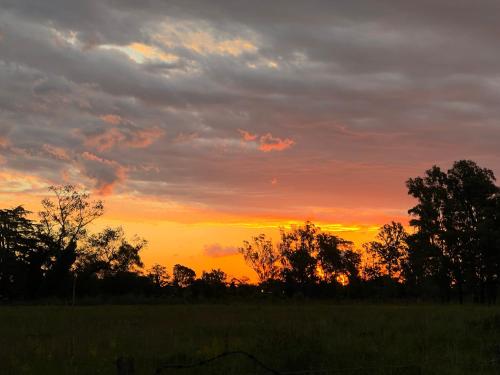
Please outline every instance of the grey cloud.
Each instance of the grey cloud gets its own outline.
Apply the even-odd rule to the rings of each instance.
[[[116,184],[121,182],[125,179],[126,173],[126,169],[117,162],[101,158],[89,152],[85,152],[79,156],[78,162],[78,166],[83,174],[95,182],[95,187],[99,192],[99,193],[104,195],[111,194]]]
[[[9,146],[0,149],[6,167],[41,175],[56,181],[67,168],[74,168],[94,187],[106,193],[117,187],[187,202],[197,202],[221,209],[270,211],[284,205],[294,212],[316,205],[335,207],[368,204],[375,199],[380,207],[394,207],[406,199],[402,181],[432,164],[470,157],[499,172],[500,107],[500,52],[496,46],[500,28],[495,16],[500,9],[497,1],[484,1],[480,5],[449,0],[412,2],[390,1],[284,1],[262,2],[232,1],[124,1],[0,0],[0,83],[0,138],[9,140]],[[237,54],[196,51],[174,39],[170,45],[160,37],[167,25],[179,39],[189,31],[207,32],[219,42],[233,38],[247,38],[257,47]],[[132,43],[143,43],[178,57],[171,61],[148,60],[141,64],[114,47],[124,47]],[[270,133],[272,138],[293,141],[293,146],[278,152],[263,153],[241,140],[241,129],[260,136]],[[119,124],[105,123],[103,116],[120,116]],[[57,157],[67,151],[69,158]],[[280,184],[269,183],[276,178]]]

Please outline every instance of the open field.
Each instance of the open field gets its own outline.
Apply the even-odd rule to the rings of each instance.
[[[133,356],[137,374],[154,374],[157,366],[163,362],[188,363],[213,356],[225,351],[242,350],[252,354],[271,367],[283,372],[310,369],[333,369],[335,374],[497,374],[500,370],[497,363],[500,359],[500,309],[477,306],[450,306],[340,305],[318,304],[302,305],[290,304],[268,305],[196,305],[60,307],[56,306],[21,306],[0,308],[0,374],[116,374],[115,360],[120,356]],[[230,357],[199,369],[167,371],[161,373],[184,374],[247,374],[266,373],[244,357]]]

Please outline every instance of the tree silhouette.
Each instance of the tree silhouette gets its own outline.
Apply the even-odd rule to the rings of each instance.
[[[410,223],[416,228],[421,243],[428,244],[439,252],[439,256],[431,260],[440,263],[432,267],[442,273],[437,278],[448,282],[447,289],[455,287],[458,293],[459,302],[463,302],[466,289],[472,290],[475,295],[481,295],[487,283],[498,278],[498,270],[487,266],[487,260],[493,261],[499,252],[498,245],[493,245],[495,241],[494,214],[499,190],[495,183],[495,177],[491,170],[479,167],[474,161],[462,160],[454,163],[452,168],[445,173],[436,166],[427,171],[425,176],[409,179],[407,185],[410,195],[418,199],[418,204],[408,211],[413,217]],[[485,243],[485,232],[492,236]],[[416,248],[411,251],[423,251]]]
[[[11,298],[17,295],[21,295],[26,294],[32,297],[40,286],[43,279],[43,272],[42,267],[46,264],[48,260],[45,253],[39,243],[37,235],[37,226],[32,220],[28,219],[29,212],[21,206],[11,209],[4,209],[0,210],[0,295],[6,297]]]
[[[392,222],[383,226],[379,231],[376,237],[377,240],[369,243],[364,246],[367,252],[375,258],[377,269],[387,274],[390,279],[394,277],[400,277],[403,270],[408,251],[407,238],[408,236],[402,224],[392,221]]]
[[[281,231],[281,240],[279,247],[281,258],[283,279],[289,283],[303,286],[309,284],[314,284],[317,280],[317,261],[316,256],[319,250],[317,235],[320,229],[310,222],[307,222],[302,226],[297,227],[288,232],[284,230]]]
[[[190,286],[194,281],[196,277],[195,271],[185,266],[179,264],[175,264],[173,270],[173,284],[176,286],[182,287],[184,288]]]
[[[42,209],[39,213],[40,221],[40,238],[45,244],[50,254],[51,263],[48,267],[47,275],[48,289],[58,289],[63,294],[68,292],[72,283],[72,277],[70,271],[77,258],[77,242],[86,235],[86,229],[88,225],[103,214],[103,201],[91,201],[88,193],[82,192],[72,185],[52,186],[48,189],[55,195],[51,198],[42,199]]]
[[[41,228],[42,233],[53,240],[59,249],[64,250],[72,243],[77,241],[86,234],[86,227],[92,222],[103,214],[104,208],[102,200],[90,201],[90,197],[88,193],[78,191],[76,187],[72,185],[66,185],[62,186],[52,186],[48,189],[56,196],[52,198],[46,198],[42,200],[42,209],[39,213]]]
[[[208,272],[204,271],[202,273],[201,279],[204,283],[208,285],[215,286],[225,285],[225,284],[227,277],[226,273],[219,269],[212,269],[212,270]]]
[[[155,264],[148,270],[148,275],[151,279],[156,287],[161,288],[167,286],[170,279],[170,275],[168,273],[167,268],[159,264]]]
[[[339,277],[345,276],[350,284],[359,278],[359,267],[361,260],[360,255],[354,251],[354,246],[353,242],[345,240],[337,236],[327,233],[321,233],[317,235],[318,247],[318,251],[317,258],[324,275],[323,277],[326,281],[333,282],[337,282]]]
[[[136,236],[131,244],[125,237],[124,231],[121,227],[113,228],[108,227],[101,232],[90,236],[86,239],[85,244],[79,252],[79,256],[76,265],[76,269],[83,273],[94,273],[101,277],[107,276],[121,272],[130,272],[137,268],[142,268],[143,264],[140,257],[140,251],[147,245],[147,241]]]
[[[276,279],[279,275],[278,260],[279,262],[279,254],[273,245],[271,240],[266,238],[264,234],[252,238],[251,241],[244,241],[243,247],[239,248],[239,252],[243,255],[244,259],[257,274],[260,282],[261,283]]]

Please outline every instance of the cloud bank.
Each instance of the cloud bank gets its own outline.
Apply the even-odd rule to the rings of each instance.
[[[355,216],[361,207],[385,213],[404,213],[408,204],[403,181],[436,163],[447,165],[454,159],[471,158],[488,167],[500,172],[500,64],[500,50],[496,47],[500,26],[495,16],[500,9],[497,1],[485,1],[479,5],[449,0],[409,2],[383,0],[371,3],[363,1],[279,1],[257,3],[236,0],[213,3],[199,0],[133,2],[121,1],[2,0],[0,6],[0,165],[6,174],[54,182],[78,182],[102,194],[130,193],[235,213],[266,212],[270,215],[302,212],[304,216]]]

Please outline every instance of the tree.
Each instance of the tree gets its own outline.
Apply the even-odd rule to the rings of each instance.
[[[272,243],[271,239],[267,239],[265,235],[263,234],[252,238],[251,241],[244,241],[243,247],[239,248],[239,251],[243,256],[247,264],[257,273],[260,284],[275,279],[279,276],[279,270],[278,265],[279,255]]]
[[[195,271],[185,266],[178,264],[176,264],[173,269],[173,281],[174,285],[184,288],[190,286],[194,281],[196,277]]]
[[[90,197],[88,193],[78,191],[76,187],[72,185],[66,185],[62,186],[52,186],[48,189],[55,195],[55,198],[46,198],[41,201],[43,209],[39,213],[41,227],[42,233],[53,240],[60,250],[65,250],[71,243],[76,242],[86,234],[86,227],[92,222],[103,214],[104,207],[102,200],[94,201],[89,201]]]
[[[103,201],[91,201],[88,193],[79,191],[72,184],[64,186],[52,186],[48,189],[56,196],[52,198],[46,198],[42,200],[42,209],[39,213],[40,221],[40,237],[50,254],[51,264],[47,266],[47,274],[48,290],[56,290],[64,294],[68,292],[72,283],[70,271],[77,257],[77,242],[86,235],[86,227],[103,214]]]
[[[486,214],[485,221],[478,227],[480,244],[479,245],[482,250],[482,271],[483,279],[480,297],[481,302],[485,301],[489,304],[496,304],[498,283],[500,279],[500,193],[495,193],[490,200],[490,205]]]
[[[289,232],[281,230],[281,241],[279,245],[280,257],[282,265],[282,276],[286,282],[303,286],[309,284],[314,284],[317,280],[317,261],[316,256],[319,250],[317,235],[320,229],[310,222],[306,222],[304,225],[293,229]]]
[[[21,205],[12,209],[0,209],[0,252],[5,253],[12,253],[20,248],[28,246],[30,241],[27,239],[31,238],[35,230],[35,226],[32,220],[31,220],[26,217],[31,213],[25,209]]]
[[[33,296],[41,285],[43,277],[43,266],[47,264],[49,260],[47,255],[43,250],[38,241],[36,224],[28,218],[29,212],[21,206],[10,209],[4,209],[0,210],[0,296],[5,296],[12,297],[16,294],[26,294]]]
[[[201,280],[206,284],[212,286],[221,286],[225,285],[225,284],[227,277],[226,273],[219,269],[212,269],[212,270],[208,272],[204,271],[203,270]]]
[[[447,186],[447,175],[438,166],[434,166],[426,171],[424,177],[411,178],[406,182],[408,193],[418,200],[418,204],[408,211],[411,216],[410,225],[416,229],[415,234],[410,237],[411,246],[409,250],[409,259],[407,271],[411,272],[411,280],[420,288],[426,282],[434,283],[440,289],[443,296],[448,300],[453,278],[451,262],[445,236],[446,229],[445,222],[445,205],[448,199]]]
[[[331,282],[337,282],[340,277],[346,277],[350,284],[360,276],[358,270],[361,259],[359,254],[354,251],[354,244],[350,241],[348,241],[334,235],[327,233],[321,233],[317,235],[318,247],[318,251],[317,258],[325,280]]]
[[[161,288],[167,286],[170,279],[170,275],[168,273],[167,268],[159,264],[154,264],[149,270],[148,275],[151,279],[155,285],[156,287]]]
[[[495,176],[491,170],[479,167],[474,161],[462,160],[454,163],[452,168],[445,172],[436,166],[427,171],[424,177],[418,177],[407,180],[408,193],[418,200],[418,204],[408,211],[413,217],[410,224],[415,227],[420,237],[420,243],[425,245],[423,249],[431,247],[440,254],[431,261],[440,263],[432,267],[440,272],[437,278],[447,282],[446,289],[456,288],[460,303],[467,289],[472,291],[475,297],[481,299],[489,281],[496,278],[497,271],[488,266],[488,260],[494,259],[499,250],[494,234],[485,244],[484,239],[488,237],[485,233],[496,233],[494,216],[496,202],[499,190],[495,183]],[[410,251],[422,251],[422,249],[415,248]]]
[[[392,221],[392,222],[383,226],[378,233],[376,237],[377,241],[372,241],[364,246],[368,253],[374,256],[378,269],[380,269],[392,279],[394,277],[399,278],[401,275],[407,255],[408,247],[406,241],[408,236],[402,224]]]
[[[142,268],[143,264],[140,257],[140,251],[147,245],[147,241],[136,236],[130,243],[126,238],[122,227],[112,228],[108,227],[101,232],[88,237],[85,244],[79,252],[76,268],[80,273],[95,274],[101,277],[118,274],[116,273],[131,272],[138,268]]]

